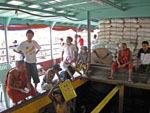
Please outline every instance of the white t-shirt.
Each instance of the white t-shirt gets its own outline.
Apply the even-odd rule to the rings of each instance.
[[[63,52],[64,50],[64,60],[68,57],[66,56],[71,56],[74,61],[75,58],[75,52],[77,52],[77,49],[75,45],[73,44],[69,46],[66,44],[65,44],[62,50]]]
[[[31,43],[30,43],[26,41],[23,42],[18,46],[17,51],[22,51],[24,53],[25,57],[25,62],[30,63],[36,63],[36,50],[40,50],[41,48],[37,42],[33,40],[32,41]]]

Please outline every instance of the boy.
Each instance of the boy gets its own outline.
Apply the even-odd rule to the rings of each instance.
[[[35,89],[37,88],[37,84],[40,82],[38,74],[38,71],[36,65],[36,54],[40,51],[41,47],[39,45],[36,41],[32,40],[34,35],[34,32],[32,30],[28,30],[26,33],[27,40],[22,42],[18,47],[17,51],[21,53],[19,54],[23,54],[25,57],[24,61],[25,59],[26,69],[27,67],[29,81],[31,82],[31,78],[32,76],[35,85]]]
[[[76,65],[79,69],[79,70],[83,69],[84,73],[84,74],[88,74],[88,72],[90,65],[90,55],[87,50],[87,47],[86,46],[82,46],[81,49],[81,51],[79,55],[78,56],[77,60]]]
[[[82,74],[76,69],[75,64],[73,61],[72,57],[70,56],[68,56],[63,62],[62,61],[60,65],[63,71],[60,73],[60,75],[64,80],[69,79],[73,78],[71,79],[74,80],[75,80],[74,76],[72,75],[76,72],[78,72],[82,78]]]
[[[44,90],[48,90],[52,88],[52,86],[53,86],[57,83],[61,82],[61,79],[59,73],[61,70],[60,66],[58,64],[54,64],[56,65],[53,65],[53,67],[47,70],[46,74],[43,79],[42,85],[42,89]],[[57,75],[58,79],[57,81],[53,81],[53,80],[55,76],[55,73]]]
[[[71,37],[67,37],[66,43],[63,48],[62,53],[61,60],[63,61],[65,58],[65,61],[67,57],[70,56],[71,56],[74,61],[76,60],[77,53],[77,49],[75,45],[73,44],[72,43],[73,39]]]

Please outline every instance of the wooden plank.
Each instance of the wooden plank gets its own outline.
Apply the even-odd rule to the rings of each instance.
[[[110,84],[117,85],[115,84],[120,84],[125,86],[128,87],[138,88],[143,89],[150,90],[150,84],[138,83],[131,82],[120,80],[110,80],[106,78],[102,78],[99,76],[92,76],[88,78],[86,77],[84,78],[90,81],[101,82],[101,83]]]

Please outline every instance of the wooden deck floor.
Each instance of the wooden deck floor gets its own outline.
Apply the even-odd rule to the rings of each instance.
[[[89,81],[93,81],[109,84],[114,84],[112,85],[117,84],[115,85],[120,84],[121,84],[128,87],[132,87],[137,88],[150,90],[150,84],[146,84],[146,74],[140,73],[133,73],[132,76],[133,82],[129,82],[127,81],[128,79],[128,71],[119,71],[115,72],[114,79],[115,80],[111,80],[107,78],[110,76],[111,70],[111,66],[97,65],[93,65],[92,64],[91,69],[92,70],[88,77],[83,77],[86,79],[91,80]]]

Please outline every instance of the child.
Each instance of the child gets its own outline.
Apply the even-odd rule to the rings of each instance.
[[[28,73],[28,77],[30,82],[31,82],[31,77],[33,78],[35,85],[35,90],[37,86],[37,84],[41,81],[39,80],[38,71],[36,65],[36,55],[39,51],[41,48],[40,46],[36,41],[32,40],[34,35],[34,32],[32,30],[28,30],[26,33],[27,40],[22,42],[18,47],[17,51],[21,53],[20,54],[24,55],[25,57],[25,62]]]
[[[69,56],[71,56],[74,61],[76,60],[77,53],[77,49],[75,45],[73,44],[72,43],[73,40],[72,37],[67,37],[66,44],[64,44],[62,51],[61,60],[63,61]]]
[[[60,38],[60,46],[63,47],[64,45],[64,43],[63,38]]]
[[[77,70],[74,62],[71,56],[69,56],[66,58],[67,59],[62,62],[61,63],[60,65],[63,71],[60,73],[60,75],[64,80],[69,79],[73,78],[71,79],[74,80],[76,79],[73,77],[73,75],[76,71],[77,72],[79,73],[82,78],[82,74]]]
[[[61,82],[62,80],[60,78],[59,71],[60,73],[61,69],[59,65],[58,64],[54,64],[56,65],[53,65],[53,67],[47,70],[46,74],[43,79],[42,85],[41,85],[43,90],[48,90],[52,88],[52,86],[56,84],[57,83]],[[55,73],[57,75],[58,79],[58,80],[53,81],[55,80],[53,80],[55,76]]]
[[[55,107],[56,111],[56,113],[71,113],[71,107],[69,106],[69,102],[67,102],[65,101],[63,96],[60,90],[59,89],[55,89],[53,92],[53,96],[56,103]]]
[[[81,49],[81,51],[79,55],[78,54],[78,58],[76,64],[76,65],[78,69],[79,70],[83,69],[84,73],[84,74],[88,74],[88,72],[90,65],[90,55],[87,50],[87,47],[86,46],[82,46]]]

